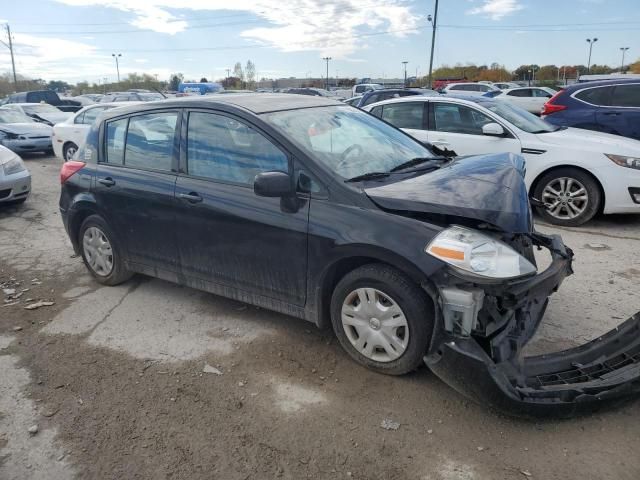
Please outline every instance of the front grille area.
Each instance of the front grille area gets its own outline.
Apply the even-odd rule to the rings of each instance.
[[[0,199],[7,198],[11,193],[11,189],[3,189],[5,190],[0,190]]]

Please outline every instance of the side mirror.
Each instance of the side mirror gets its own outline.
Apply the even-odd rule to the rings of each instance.
[[[294,190],[292,184],[291,178],[289,174],[281,171],[270,171],[257,174],[254,180],[254,193],[259,196],[266,197],[283,197],[292,194]]]
[[[483,124],[482,131],[483,135],[490,136],[504,136],[505,133],[503,128],[501,125],[491,122],[493,123],[488,123],[484,125]]]

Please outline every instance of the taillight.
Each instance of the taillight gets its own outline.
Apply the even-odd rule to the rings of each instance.
[[[550,114],[565,110],[568,108],[566,105],[554,104],[554,102],[561,93],[563,93],[563,90],[560,90],[544,104],[541,114],[544,115],[550,115]]]
[[[85,162],[75,161],[68,161],[63,164],[60,173],[60,183],[63,184],[72,176],[86,165]]]

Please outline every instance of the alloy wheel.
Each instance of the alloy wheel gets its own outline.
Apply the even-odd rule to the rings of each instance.
[[[588,192],[583,184],[574,178],[566,177],[560,177],[550,181],[543,189],[542,200],[547,208],[548,214],[558,219],[565,220],[573,219],[583,214],[588,206],[589,200]]]
[[[77,150],[77,148],[75,145],[71,145],[65,148],[65,161],[71,161]]]
[[[362,355],[371,360],[379,362],[391,362],[403,355],[407,348],[409,341],[409,329],[407,320],[401,308],[390,296],[379,290],[372,288],[358,288],[347,295],[343,303],[341,311],[341,320],[343,329],[352,346]]]
[[[91,226],[84,232],[83,239],[83,249],[86,260],[89,266],[97,275],[103,276],[107,276],[113,271],[113,251],[110,243],[104,232],[97,227]]]

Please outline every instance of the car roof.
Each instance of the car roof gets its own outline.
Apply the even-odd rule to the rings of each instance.
[[[485,102],[491,102],[494,100],[487,97],[463,95],[444,95],[432,96],[416,95],[390,99],[370,104],[365,107],[367,109],[376,106],[394,103],[413,102],[423,102],[443,100],[450,101],[462,104],[470,103],[481,104]]]
[[[47,105],[56,108],[55,106],[44,102],[19,102],[21,103],[15,102],[17,103],[13,103],[2,105],[5,106],[11,106],[9,105],[18,106],[26,106],[43,105]]]
[[[320,96],[297,95],[293,94],[263,93],[261,94],[237,94],[202,96],[191,96],[167,99],[124,107],[118,109],[118,114],[127,113],[158,108],[158,106],[180,108],[200,108],[214,107],[218,105],[227,105],[241,108],[256,114],[279,111],[326,106],[344,106],[343,102]]]
[[[570,85],[564,88],[567,91],[573,91],[582,89],[595,87],[602,86],[619,85],[632,84],[640,84],[640,79],[637,78],[633,79],[628,79],[616,78],[618,79],[604,80],[583,82]]]

